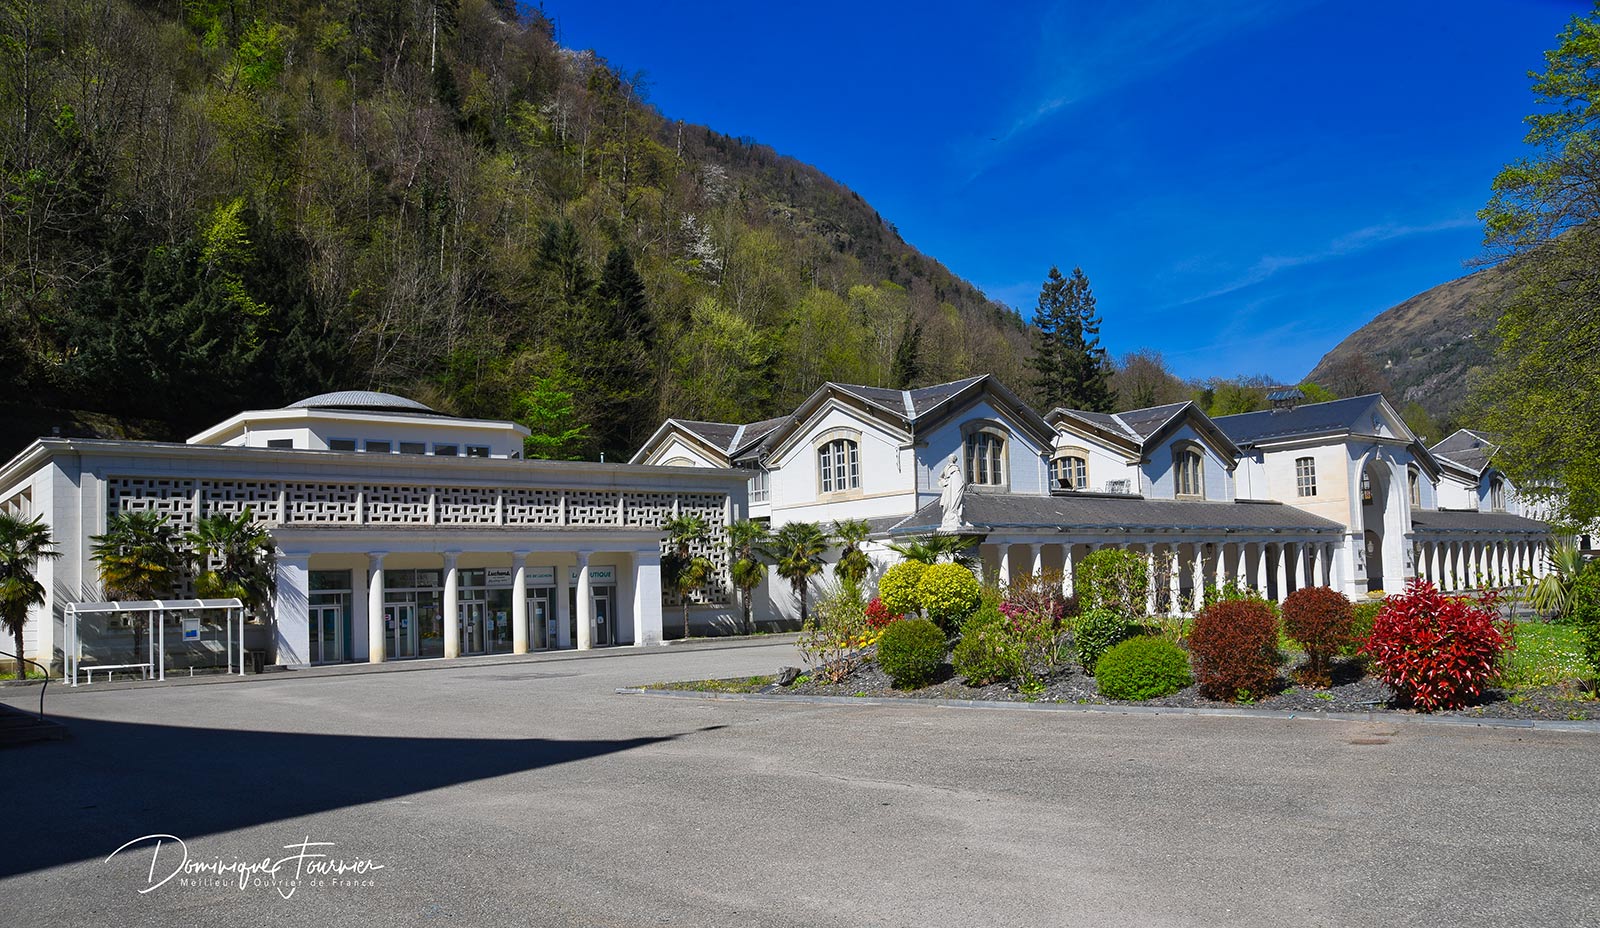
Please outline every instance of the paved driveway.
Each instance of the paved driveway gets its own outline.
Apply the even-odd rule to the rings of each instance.
[[[766,672],[794,658],[786,645],[709,650],[670,650],[336,677],[292,674],[233,684],[51,693],[54,712],[71,718],[73,741],[0,752],[9,799],[0,849],[0,894],[9,922],[34,926],[320,924],[867,926],[872,925],[1600,925],[1600,735],[1388,724],[711,702],[613,695],[615,686],[665,679]],[[249,871],[243,892],[234,868],[286,857],[308,838],[328,860],[383,869],[330,877]],[[184,861],[178,845],[145,841],[105,860],[122,843],[160,833],[184,839],[190,870],[141,895]],[[26,705],[27,694],[9,689],[0,698]]]

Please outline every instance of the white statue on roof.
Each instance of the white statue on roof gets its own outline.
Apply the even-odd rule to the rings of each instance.
[[[964,469],[958,455],[952,455],[943,469],[940,477],[942,518],[939,527],[939,532],[960,532],[965,525],[963,514],[964,497],[967,485]]]

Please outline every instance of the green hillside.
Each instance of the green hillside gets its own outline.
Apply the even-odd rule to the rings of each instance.
[[[444,411],[520,419],[535,428],[538,454],[616,457],[632,450],[664,414],[749,421],[787,409],[824,379],[895,385],[990,372],[1021,385],[1027,338],[1021,319],[910,246],[859,196],[812,168],[751,141],[668,119],[648,105],[643,87],[596,56],[557,47],[548,21],[502,0],[128,3],[123,0],[18,0],[0,12],[0,454],[9,454],[43,431],[177,438],[234,412],[342,387],[406,392]]]

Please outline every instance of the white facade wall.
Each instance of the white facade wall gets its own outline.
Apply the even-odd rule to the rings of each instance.
[[[1175,499],[1174,447],[1181,444],[1199,447],[1203,456],[1202,478],[1207,501],[1232,501],[1234,497],[1234,480],[1232,472],[1232,461],[1224,458],[1191,426],[1186,424],[1165,439],[1161,445],[1145,449],[1146,460],[1140,465],[1140,490],[1148,499]]]
[[[867,519],[883,516],[909,514],[915,510],[913,455],[903,435],[841,403],[830,401],[799,431],[784,440],[768,459],[771,522],[774,528],[790,522],[803,521],[826,523],[846,519]],[[826,494],[821,491],[818,451],[822,445],[839,437],[858,442],[859,488]]]
[[[917,434],[916,476],[919,498],[922,505],[937,500],[940,492],[939,479],[944,467],[953,455],[964,461],[965,433],[980,422],[992,423],[1007,435],[1008,487],[994,489],[1001,492],[1038,495],[1048,493],[1048,462],[1054,444],[1043,444],[1012,421],[1011,417],[986,400],[980,399],[944,421],[929,432]]]
[[[1101,439],[1068,429],[1064,423],[1058,423],[1052,459],[1069,451],[1086,452],[1086,472],[1087,489],[1097,492],[1109,492],[1109,486],[1118,481],[1123,481],[1128,493],[1138,493],[1142,482],[1137,460],[1132,460],[1121,450],[1108,445]]]

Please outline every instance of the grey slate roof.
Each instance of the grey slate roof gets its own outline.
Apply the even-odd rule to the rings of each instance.
[[[838,389],[856,396],[903,417],[915,418],[922,416],[941,403],[982,379],[982,375],[951,382],[903,391],[893,389],[850,384],[834,384]],[[908,411],[907,400],[911,406]]]
[[[738,424],[676,419],[672,421],[725,453],[729,450],[730,446],[739,430]]]
[[[1412,510],[1412,521],[1414,530],[1420,532],[1482,532],[1496,534],[1527,534],[1548,535],[1552,531],[1546,523],[1506,513],[1463,510]]]
[[[289,404],[288,408],[357,409],[366,410],[415,411],[439,414],[429,407],[417,401],[393,394],[371,391],[336,391],[306,398]]]
[[[1184,501],[1089,495],[1045,496],[972,492],[965,495],[963,519],[978,529],[1127,529],[1139,531],[1180,528],[1197,532],[1226,530],[1265,531],[1274,529],[1301,534],[1343,532],[1342,525],[1279,503]],[[890,529],[892,535],[921,534],[936,530],[942,518],[942,506],[935,501]]]
[[[1496,449],[1495,444],[1482,433],[1467,429],[1460,429],[1429,449],[1436,457],[1441,457],[1479,474],[1488,466],[1490,458]]]
[[[1214,422],[1236,445],[1245,446],[1265,440],[1349,431],[1359,434],[1372,434],[1371,421],[1382,400],[1381,393],[1319,403],[1299,405],[1291,409],[1274,409],[1214,418]]]
[[[1141,440],[1150,438],[1162,426],[1173,418],[1188,403],[1181,402],[1115,414],[1114,418],[1118,419]]]

